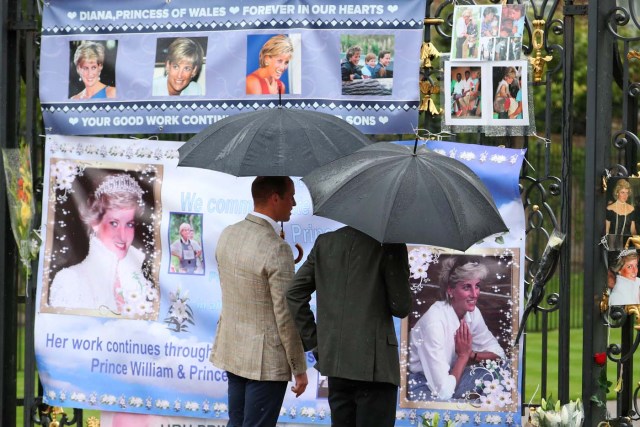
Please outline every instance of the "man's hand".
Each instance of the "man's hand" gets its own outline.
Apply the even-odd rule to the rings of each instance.
[[[305,373],[299,374],[294,377],[295,381],[295,385],[291,387],[291,391],[295,393],[298,398],[305,390],[307,386],[308,382],[308,380],[306,372]]]

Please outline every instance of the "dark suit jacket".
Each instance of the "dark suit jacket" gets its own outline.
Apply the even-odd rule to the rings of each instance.
[[[404,244],[381,244],[367,235],[350,227],[345,227],[336,231],[320,235],[303,266],[299,270],[287,292],[287,299],[306,351],[317,348],[318,360],[316,368],[324,375],[363,381],[385,382],[400,385],[398,345],[392,316],[405,317],[410,312],[411,304],[407,250]],[[309,301],[314,290],[316,292],[317,312],[317,322],[310,308]]]

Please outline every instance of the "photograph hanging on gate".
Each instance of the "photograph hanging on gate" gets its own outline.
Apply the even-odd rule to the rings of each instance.
[[[464,120],[462,119],[478,120],[482,118],[481,92],[481,66],[468,66],[462,65],[460,66],[452,66],[450,71],[451,83],[450,87],[451,101],[450,109],[452,121]]]
[[[455,61],[494,61],[517,60],[521,59],[522,45],[522,38],[524,33],[526,6],[520,4],[476,6],[472,5],[459,5],[454,7],[451,49],[450,60]]]
[[[605,231],[607,247],[608,250],[617,251],[627,248],[640,248],[640,237],[632,238],[639,234],[640,230],[638,226],[640,219],[640,178],[634,177],[615,177],[607,179],[607,185],[606,196],[607,200],[605,218]]]
[[[640,278],[638,278],[638,252],[634,244],[630,244],[629,248],[616,251],[608,251],[608,270],[607,281],[608,305],[613,306],[636,305],[640,304]]]
[[[486,73],[491,79],[491,83],[485,87],[491,88],[491,101],[492,113],[488,118],[488,125],[507,126],[524,126],[529,125],[528,80],[528,65],[526,61],[519,60],[517,61],[507,61],[484,64],[490,67],[490,72]]]
[[[451,252],[428,246],[409,246],[410,279],[415,311],[402,321],[401,348],[401,376],[400,407],[417,408],[495,411],[500,410],[515,411],[519,406],[517,379],[518,348],[511,345],[517,330],[518,312],[519,248],[484,249],[472,250],[466,253]]]
[[[160,185],[162,174],[162,165],[142,164],[138,165],[53,159],[50,165],[49,205],[47,209],[47,232],[40,312],[104,317],[157,320],[160,294],[158,275],[160,252],[159,226],[161,218]]]

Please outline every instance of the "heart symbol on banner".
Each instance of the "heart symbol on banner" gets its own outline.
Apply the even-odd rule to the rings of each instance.
[[[236,14],[240,11],[240,8],[238,7],[230,7],[229,10],[231,13],[235,15]]]
[[[73,20],[74,19],[76,18],[77,14],[75,11],[71,11],[73,12],[68,12],[67,15],[68,18]]]
[[[389,119],[388,118],[387,116],[381,116],[379,119],[380,123],[385,124],[387,123]]]
[[[71,125],[74,125],[78,123],[79,119],[76,117],[72,117],[68,119],[68,120]]]
[[[387,9],[390,13],[393,13],[397,11],[398,10],[398,6],[396,5],[389,5],[388,4]]]

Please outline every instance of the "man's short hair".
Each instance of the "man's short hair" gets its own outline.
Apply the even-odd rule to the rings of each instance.
[[[390,56],[391,52],[387,50],[384,50],[379,52],[378,57],[379,59],[383,59],[385,55],[389,54]]]
[[[289,183],[294,184],[290,177],[286,176],[258,176],[253,182],[251,188],[252,197],[254,202],[263,203],[272,195],[275,193],[282,197],[283,197],[287,190]]]

